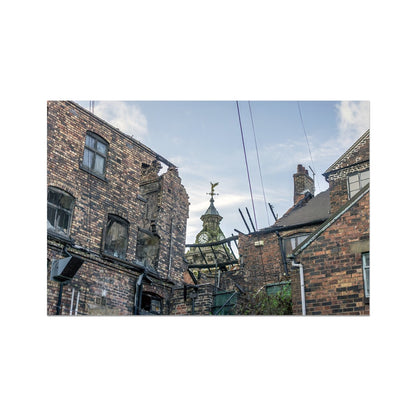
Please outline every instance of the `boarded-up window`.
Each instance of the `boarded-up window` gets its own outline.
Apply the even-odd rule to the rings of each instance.
[[[126,256],[128,240],[128,223],[123,219],[119,217],[113,215],[109,215],[105,232],[105,238],[104,249],[105,253],[110,255],[116,257],[124,259]]]

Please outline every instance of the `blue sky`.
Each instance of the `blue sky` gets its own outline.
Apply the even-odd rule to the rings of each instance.
[[[146,145],[178,166],[181,178],[190,198],[190,215],[187,228],[187,243],[192,243],[202,224],[200,217],[209,205],[210,182],[219,182],[215,204],[222,217],[221,228],[227,237],[235,233],[234,228],[246,233],[246,228],[238,211],[239,207],[245,213],[246,206],[255,222],[250,193],[237,109],[236,101],[94,101],[94,113]],[[264,190],[263,194],[252,123],[248,101],[239,101],[239,105],[258,228],[265,228],[273,223],[272,215],[266,204],[271,203],[279,217],[293,204],[293,176],[299,163],[314,170],[316,175],[316,194],[328,188],[322,174],[369,126],[370,105],[368,101],[357,102],[347,101],[250,101]],[[78,101],[78,103],[89,109],[89,101]]]

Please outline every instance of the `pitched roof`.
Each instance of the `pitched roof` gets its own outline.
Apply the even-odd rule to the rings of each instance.
[[[332,164],[322,175],[326,176],[333,171],[343,168],[346,161],[348,165],[352,163],[348,162],[347,162],[354,153],[361,143],[369,139],[370,134],[370,130],[367,130],[351,147]]]
[[[203,216],[210,215],[220,216],[219,212],[217,210],[214,205],[214,200],[212,197],[210,200],[210,204],[204,215],[203,213],[202,217]]]
[[[311,234],[300,244],[293,250],[292,255],[293,257],[299,254],[306,248],[316,239],[328,228],[339,218],[360,200],[365,194],[369,192],[369,188],[370,184],[369,183],[363,188],[352,198],[330,217],[319,227]]]
[[[299,204],[290,210],[275,223],[275,226],[283,227],[307,224],[326,220],[329,216],[330,203],[329,192],[329,188],[326,191],[322,192],[315,197],[312,197],[307,203]]]

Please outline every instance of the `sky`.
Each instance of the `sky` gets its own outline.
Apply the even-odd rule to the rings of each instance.
[[[94,101],[95,114],[147,146],[177,166],[183,183],[189,196],[190,203],[186,242],[191,245],[202,226],[201,216],[209,206],[210,183],[220,182],[215,189],[215,205],[223,219],[220,225],[226,237],[237,234],[236,230],[246,233],[247,229],[239,212],[240,208],[252,230],[246,211],[247,207],[257,229],[265,228],[274,222],[269,203],[279,218],[293,205],[293,176],[299,164],[303,164],[312,176],[315,171],[315,195],[329,187],[322,173],[369,128],[370,106],[369,101],[238,101],[238,109],[236,101]],[[78,101],[86,109],[90,108],[90,101]],[[243,136],[241,132],[238,111],[239,109]]]

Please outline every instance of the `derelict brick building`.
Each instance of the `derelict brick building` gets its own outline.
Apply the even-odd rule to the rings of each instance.
[[[75,103],[66,101],[49,101],[47,107],[47,123],[48,251],[47,313],[70,315],[128,315],[138,313],[169,313],[172,288],[182,283],[185,266],[183,259],[189,202],[176,167],[158,154]],[[169,166],[165,173],[159,174],[162,164]]]

